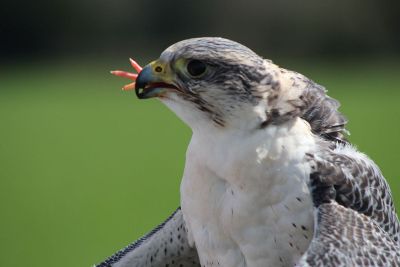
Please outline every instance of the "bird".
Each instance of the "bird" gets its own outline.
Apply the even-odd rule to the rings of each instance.
[[[169,218],[147,234],[97,265],[98,267],[113,266],[125,267],[132,266],[214,266],[243,267],[290,266],[400,266],[400,227],[389,186],[378,167],[368,156],[360,152],[348,141],[347,119],[339,110],[339,102],[327,95],[326,89],[300,73],[282,68],[257,54],[242,44],[220,37],[203,37],[184,40],[172,45],[162,52],[159,58],[142,68],[132,59],[131,63],[138,73],[114,71],[115,75],[129,78],[134,81],[123,89],[134,89],[139,99],[158,98],[192,129],[192,136],[186,152],[185,166],[180,188],[181,205]]]

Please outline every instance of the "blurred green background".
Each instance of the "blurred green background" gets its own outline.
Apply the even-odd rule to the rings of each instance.
[[[130,69],[127,58],[134,57],[142,64],[156,58],[168,45],[185,38],[203,36],[221,36],[239,41],[280,65],[304,74],[329,89],[329,94],[342,102],[341,110],[350,120],[351,141],[378,163],[390,183],[396,203],[400,208],[400,185],[398,168],[400,100],[400,29],[398,21],[399,2],[391,1],[287,1],[182,1],[75,0],[49,1],[3,2],[0,14],[0,266],[89,266],[102,260],[149,230],[168,216],[179,204],[179,185],[184,163],[185,151],[191,132],[172,112],[156,100],[138,101],[132,92],[121,92],[120,87],[127,82],[110,75],[107,71],[118,68]]]

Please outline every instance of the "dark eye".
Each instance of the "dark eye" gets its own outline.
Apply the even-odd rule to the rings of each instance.
[[[190,75],[194,77],[198,77],[205,73],[206,69],[207,69],[207,65],[204,63],[198,60],[191,60],[187,65],[187,70]]]

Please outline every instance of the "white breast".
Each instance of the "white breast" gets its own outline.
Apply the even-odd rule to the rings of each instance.
[[[181,186],[181,203],[185,221],[188,227],[190,240],[197,248],[202,266],[292,266],[307,249],[313,233],[313,221],[311,197],[307,186],[310,171],[304,155],[315,151],[316,145],[308,124],[300,119],[278,126],[272,126],[243,135],[238,132],[194,132],[188,151],[184,175]]]

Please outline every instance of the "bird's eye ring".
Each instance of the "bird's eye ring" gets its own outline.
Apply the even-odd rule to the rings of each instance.
[[[205,73],[207,69],[207,65],[201,61],[199,60],[190,60],[187,65],[186,68],[187,68],[187,72],[193,77],[199,77]]]

